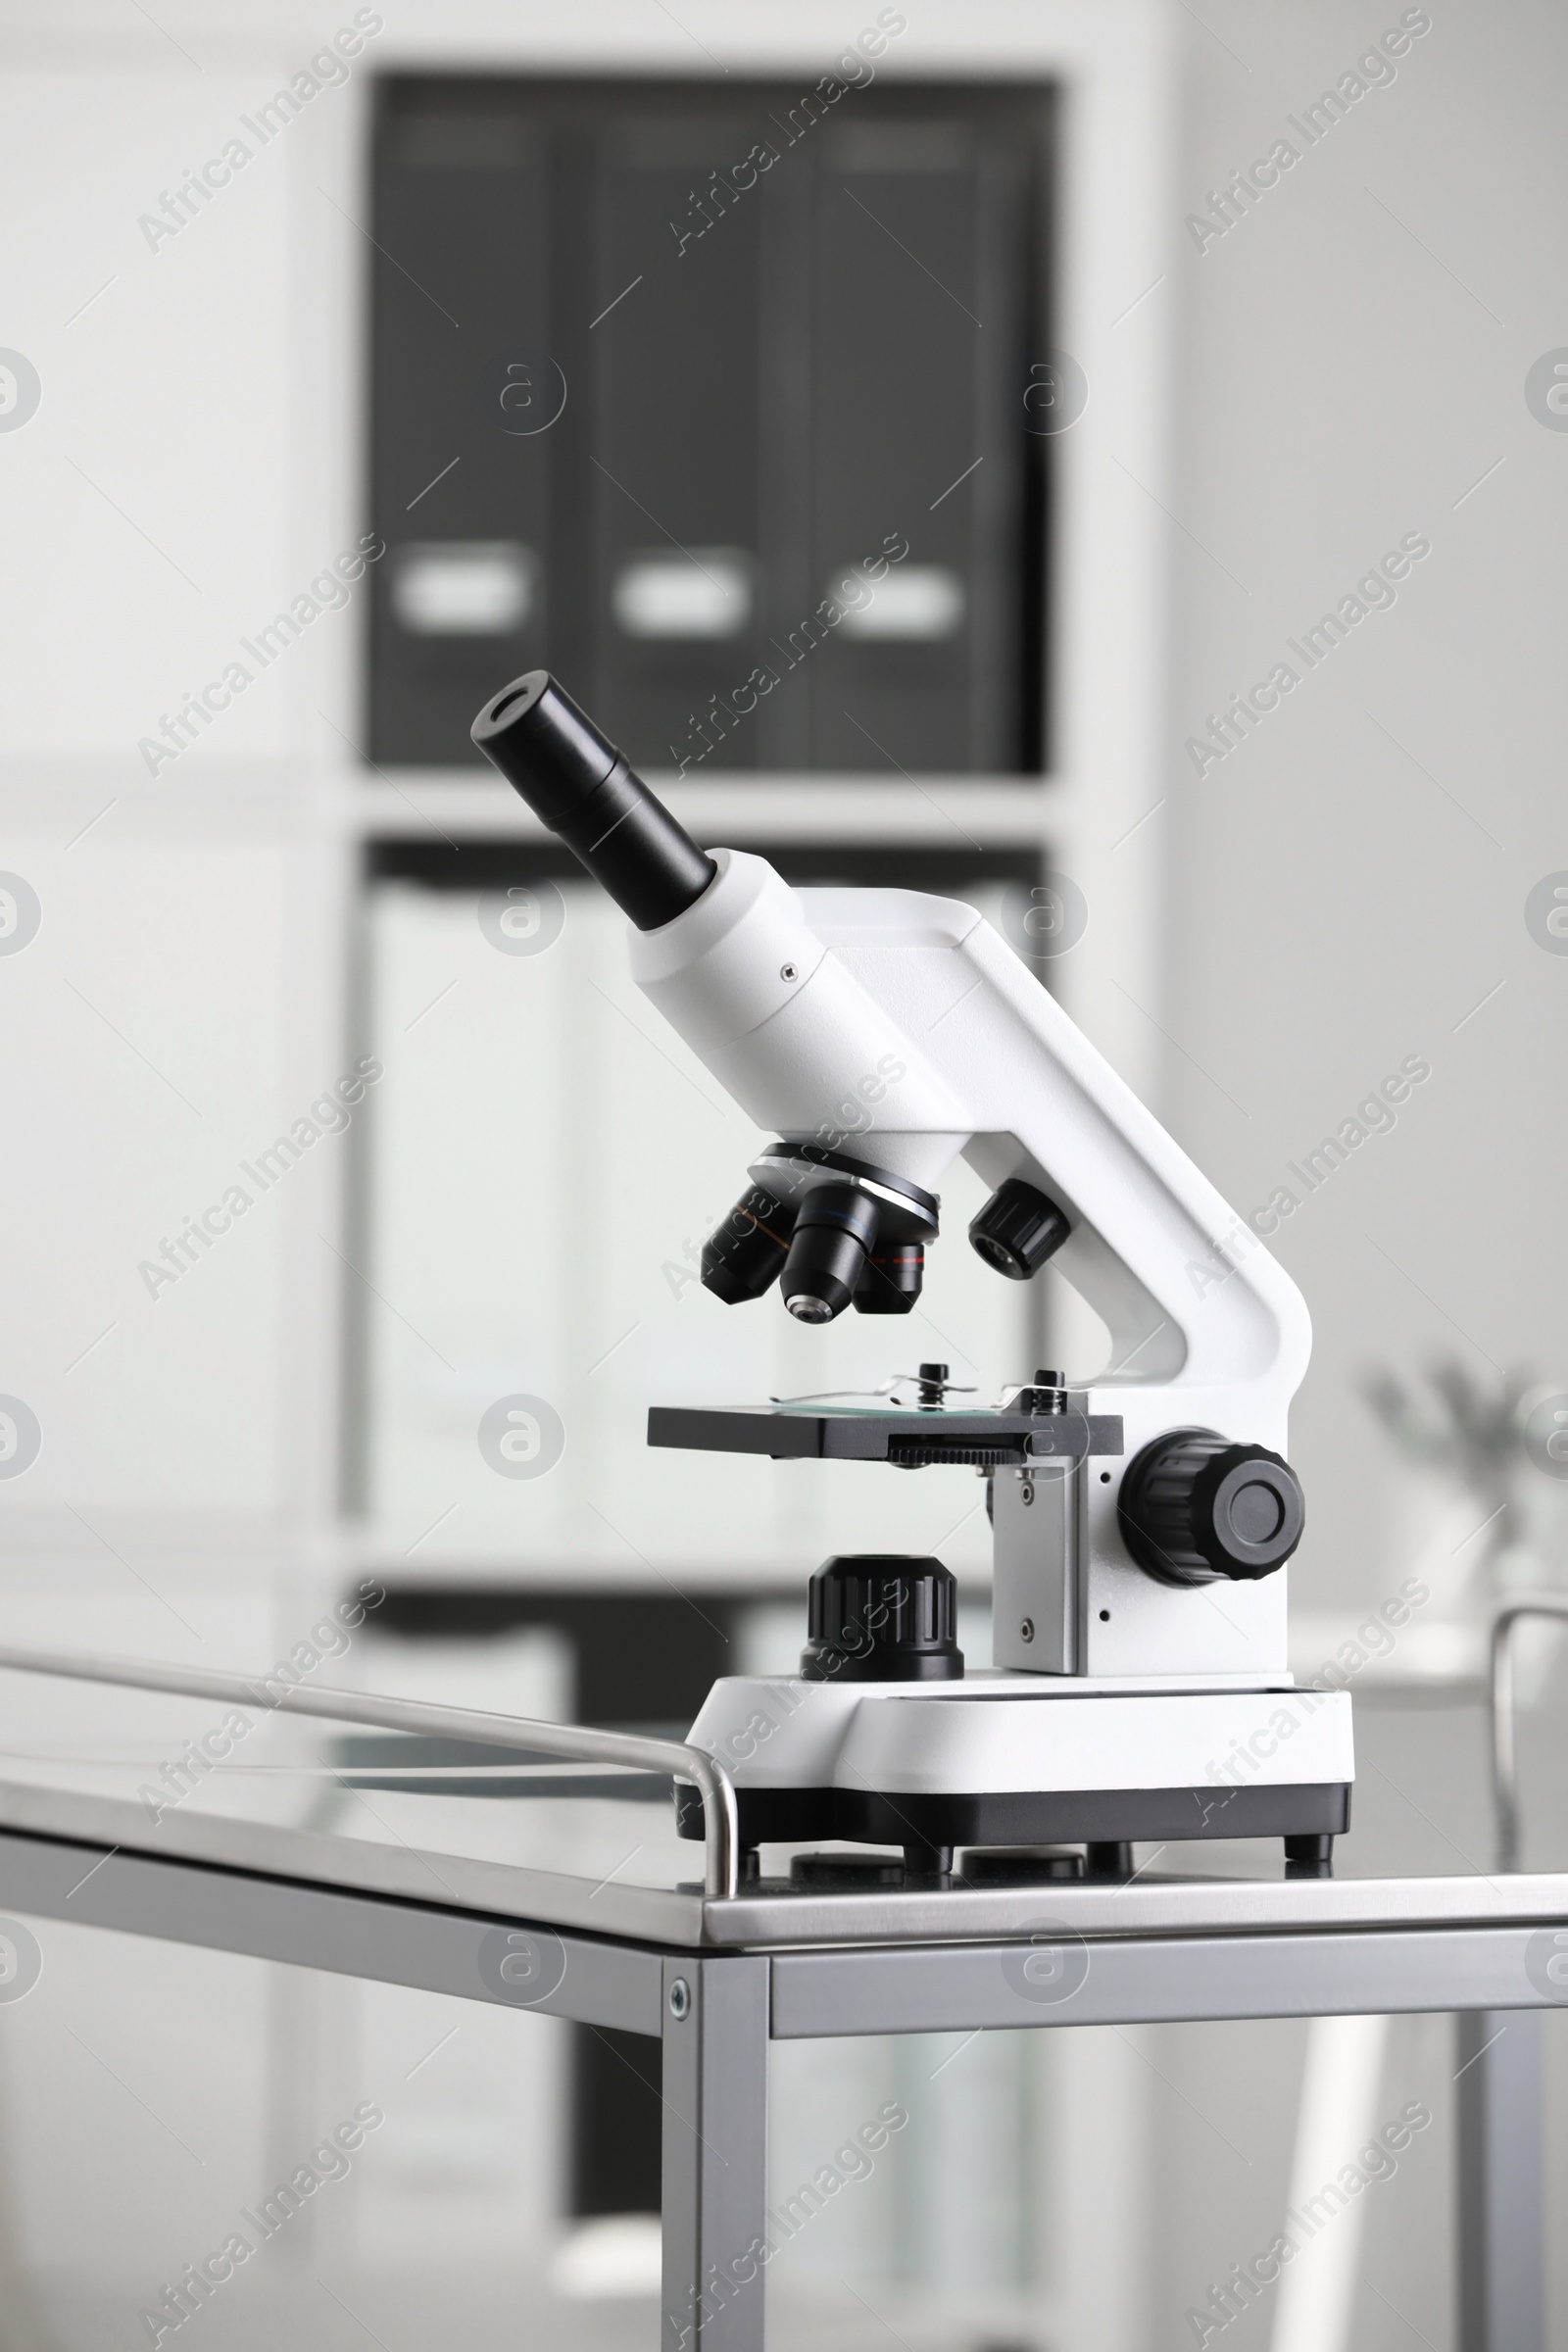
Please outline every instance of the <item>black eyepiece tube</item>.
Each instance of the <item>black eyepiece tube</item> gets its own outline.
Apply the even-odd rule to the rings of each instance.
[[[514,680],[489,701],[473,722],[470,738],[542,820],[568,847],[640,930],[654,930],[672,920],[704,894],[717,869],[547,670],[533,670]]]

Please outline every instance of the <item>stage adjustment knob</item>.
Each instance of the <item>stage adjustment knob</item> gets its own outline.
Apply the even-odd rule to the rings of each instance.
[[[1214,1431],[1199,1428],[1173,1430],[1151,1442],[1132,1461],[1123,1479],[1118,1505],[1120,1530],[1130,1555],[1152,1578],[1168,1585],[1193,1586],[1222,1578],[1248,1582],[1268,1575],[1284,1563],[1297,1547],[1304,1526],[1304,1499],[1298,1480],[1284,1458],[1256,1445],[1233,1443]]]

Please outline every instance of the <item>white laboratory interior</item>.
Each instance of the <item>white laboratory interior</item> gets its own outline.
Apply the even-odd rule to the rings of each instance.
[[[1542,0],[901,0],[9,1],[0,18],[0,2352],[348,2351],[795,2352],[1540,2352],[1568,2343],[1568,1855],[1567,846],[1561,644],[1568,492],[1568,24]],[[864,2029],[792,2029],[778,1963],[752,2270],[702,2217],[727,2197],[672,2041],[729,1936],[749,1956],[880,1954]],[[579,1939],[564,1992],[395,1958],[455,1922]],[[1023,2005],[914,2011],[908,1970],[1012,1939]],[[580,1988],[618,1952],[666,1955],[666,2012],[633,2031]],[[1266,1971],[1304,1935],[1325,1938],[1324,2015]],[[689,2172],[699,2277],[670,2285]]]

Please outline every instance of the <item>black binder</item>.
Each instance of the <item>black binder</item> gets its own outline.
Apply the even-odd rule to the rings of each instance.
[[[1044,763],[1048,440],[1037,436],[1024,395],[1051,340],[1047,314],[1052,104],[1049,88],[898,82],[885,56],[871,80],[667,83],[392,75],[379,84],[373,165],[370,520],[389,545],[373,593],[368,738],[377,765],[467,766],[471,712],[508,673],[546,664],[580,688],[629,756],[652,770],[709,777],[725,772],[1029,773]]]

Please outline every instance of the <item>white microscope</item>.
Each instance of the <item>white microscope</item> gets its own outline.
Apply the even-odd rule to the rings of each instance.
[[[749,1169],[750,1187],[703,1252],[704,1285],[730,1304],[760,1298],[776,1280],[789,1312],[807,1323],[912,1308],[939,1226],[941,1178],[960,1153],[995,1190],[968,1229],[973,1248],[1001,1276],[1027,1282],[1052,1257],[1111,1333],[1111,1367],[1086,1388],[1045,1371],[987,1413],[948,1407],[945,1366],[925,1365],[914,1402],[651,1412],[649,1443],[770,1455],[975,1465],[991,1475],[996,1670],[966,1676],[955,1637],[956,1581],[937,1559],[860,1554],[831,1559],[812,1576],[800,1678],[719,1680],[688,1737],[725,1762],[735,1782],[744,1849],[820,1838],[903,1849],[903,1861],[859,1857],[868,1882],[947,1885],[959,1847],[965,1884],[1132,1870],[1131,1841],[1283,1837],[1289,1875],[1324,1875],[1348,1817],[1353,1756],[1348,1695],[1295,1688],[1287,1668],[1286,1564],[1303,1533],[1303,1494],[1285,1457],[1287,1408],[1309,1359],[1310,1321],[1296,1286],[998,934],[966,904],[894,889],[792,889],[757,855],[701,851],[548,673],[534,670],[503,689],[473,722],[472,740],[626,911],[634,979],[749,1118],[778,1138]],[[681,1830],[701,1835],[701,1798],[682,1789]]]

